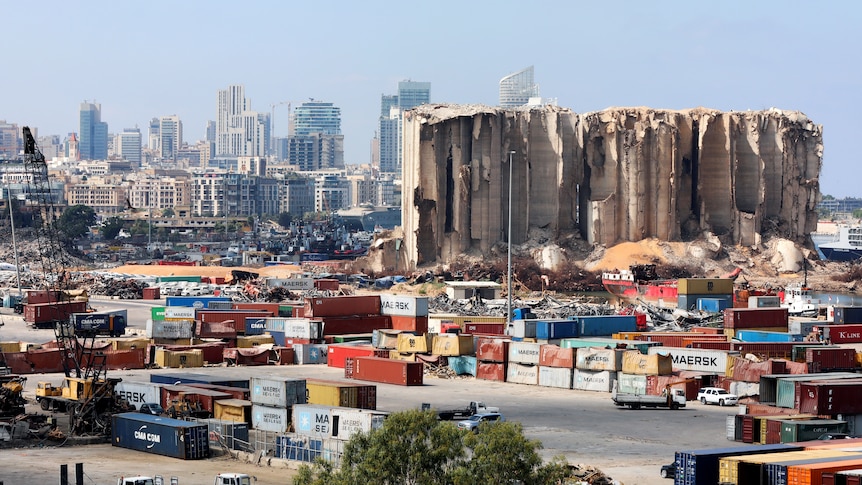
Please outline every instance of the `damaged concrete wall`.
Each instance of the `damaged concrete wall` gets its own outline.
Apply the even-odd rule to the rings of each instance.
[[[486,106],[424,105],[405,113],[403,215],[406,250],[411,267],[453,259],[466,251],[487,254],[495,244],[507,241],[509,176],[509,150],[514,151],[512,170],[512,244],[523,243],[532,229],[541,229],[557,238],[577,233],[590,243],[607,245],[653,237],[671,241],[689,239],[708,230],[741,245],[758,244],[764,220],[774,221],[785,237],[799,241],[815,230],[822,152],[822,129],[800,113],[775,110],[729,113],[701,108],[679,111],[638,108],[616,108],[580,115],[559,107],[506,110]]]

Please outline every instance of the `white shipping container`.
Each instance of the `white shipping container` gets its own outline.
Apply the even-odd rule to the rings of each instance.
[[[252,404],[252,427],[257,430],[279,433],[287,432],[290,424],[290,414],[287,408],[281,408],[256,404]]]
[[[283,287],[290,290],[300,291],[313,290],[314,288],[314,278],[266,278],[266,285],[269,287]]]
[[[380,294],[381,308],[381,315],[408,316],[414,316],[423,317],[429,315],[428,304],[428,298],[403,295]]]
[[[712,373],[723,376],[726,374],[728,351],[720,350],[670,347],[660,346],[658,347],[651,347],[648,351],[649,355],[659,354],[660,355],[670,355],[672,360],[672,366],[674,371],[696,371]],[[738,355],[738,351],[733,353]]]
[[[538,364],[539,362],[541,344],[537,343],[512,341],[509,345],[509,351],[508,358],[509,362],[528,364]]]
[[[293,406],[292,413],[293,430],[298,434],[315,437],[328,437],[332,436],[332,424],[331,407],[327,406],[302,404]]]
[[[776,308],[780,307],[780,298],[777,296],[750,296],[748,300],[748,308]]]
[[[250,400],[255,404],[278,407],[282,407],[291,406],[295,404],[304,404],[306,401],[306,381],[302,379],[252,377],[250,381]]]
[[[328,346],[324,344],[293,344],[294,358],[296,364],[327,364],[327,358]]]
[[[165,320],[174,320],[178,319],[187,320],[194,320],[196,316],[196,309],[193,307],[175,307],[171,306],[165,308]]]
[[[618,372],[616,377],[617,381],[617,388],[619,392],[642,395],[646,394],[646,386],[647,380],[646,375],[626,374],[627,373]]]
[[[548,367],[541,366],[539,369],[538,385],[546,387],[552,387],[568,389],[572,389],[573,375],[573,369]]]
[[[331,408],[333,437],[342,440],[349,440],[353,434],[360,432],[368,432],[381,426],[386,415],[385,414],[366,410],[362,410],[347,408]]]
[[[180,339],[193,338],[195,325],[194,320],[184,320],[168,321],[147,319],[146,334],[147,338],[172,339]]]
[[[506,382],[533,385],[538,385],[539,379],[538,365],[523,365],[509,362],[507,370]]]
[[[536,338],[536,320],[515,320],[508,324],[506,331],[506,334],[515,338]]]
[[[429,316],[428,323],[428,333],[437,334],[443,333],[441,332],[443,321],[451,320],[451,318],[447,318],[444,316]]]
[[[318,320],[313,320],[306,318],[283,318],[283,331],[286,338],[317,339],[321,338],[322,321]]]
[[[731,415],[726,417],[726,423],[725,427],[726,435],[726,439],[731,441],[735,441],[735,428],[736,420],[735,415]]]
[[[609,371],[618,371],[622,370],[622,360],[623,352],[615,349],[609,349],[593,347],[587,348],[576,348],[576,368],[586,370]]]
[[[156,383],[146,382],[136,382],[123,380],[115,385],[115,394],[126,401],[136,409],[140,409],[141,404],[148,403],[159,403],[161,400],[161,385]]]
[[[579,390],[603,392],[611,392],[613,383],[617,376],[617,372],[607,371],[598,371],[575,369],[573,377],[573,388]],[[644,380],[644,391],[645,389],[645,378]]]
[[[807,335],[811,333],[816,326],[823,325],[824,321],[810,320],[799,320],[794,318],[790,318],[788,324],[788,333],[792,335]]]
[[[747,397],[759,396],[759,383],[744,382],[738,381],[730,381],[729,393],[736,394],[740,399]]]

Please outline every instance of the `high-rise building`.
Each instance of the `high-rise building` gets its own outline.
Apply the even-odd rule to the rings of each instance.
[[[287,145],[287,159],[290,164],[298,166],[300,170],[310,171],[328,168],[344,168],[344,156],[343,137],[340,126],[341,121],[339,108],[332,103],[316,101],[312,100],[296,107],[291,116],[290,129]]]
[[[402,165],[402,149],[401,145],[403,137],[401,128],[404,111],[430,102],[431,82],[418,82],[406,80],[398,83],[398,95],[382,95],[381,100],[381,113],[379,121],[379,134],[378,151],[379,168],[381,173],[400,173]]]
[[[178,116],[173,115],[169,116],[162,116],[159,120],[159,139],[157,149],[160,157],[164,160],[176,160],[177,154],[182,146],[182,123]]]
[[[511,108],[526,105],[532,97],[539,97],[539,89],[538,85],[534,83],[534,70],[533,65],[529,67],[517,72],[508,75],[502,78],[499,83],[499,102],[501,107],[506,108]]]
[[[117,154],[124,160],[137,164],[141,163],[142,145],[142,136],[139,128],[126,128],[123,132],[117,136]]]
[[[245,97],[243,85],[230,85],[227,89],[218,91],[217,104],[216,137],[216,156],[265,156],[268,150],[270,117],[268,113],[258,113],[250,110],[250,101]]]
[[[212,120],[208,120],[206,126],[206,141],[214,143],[216,140],[216,122]]]
[[[97,103],[91,103],[85,102],[80,104],[80,118],[79,147],[80,159],[85,160],[103,160],[108,158],[108,128],[107,123],[101,121],[101,105]]]
[[[20,150],[20,139],[18,126],[14,123],[8,123],[4,120],[0,120],[0,158],[11,159],[16,157]]]

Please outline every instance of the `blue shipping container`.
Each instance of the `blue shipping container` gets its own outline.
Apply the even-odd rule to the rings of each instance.
[[[98,335],[120,336],[124,334],[127,326],[127,310],[117,310],[119,311],[95,313],[74,313],[70,316],[70,320],[74,329],[78,332],[92,333]]]
[[[545,340],[578,337],[579,323],[576,319],[571,320],[540,320],[536,322],[536,338]]]
[[[227,379],[216,376],[212,376],[204,374],[194,373],[187,373],[173,372],[171,373],[151,373],[150,382],[169,385],[195,383],[219,385],[249,389],[249,380],[245,380]]]
[[[130,449],[183,459],[204,459],[210,456],[208,429],[207,425],[192,422],[140,413],[131,412],[112,415],[112,445]]]
[[[166,296],[166,306],[178,306],[193,307],[197,309],[207,309],[210,302],[220,301],[225,302],[229,302],[231,301],[230,297],[202,296]]]
[[[579,337],[608,336],[620,332],[632,332],[637,331],[637,324],[635,315],[605,315],[601,316],[579,316]]]
[[[724,300],[728,302],[727,308],[732,307],[732,295],[701,294],[693,294],[685,295],[682,294],[678,295],[677,308],[681,309],[692,310],[698,308],[698,300],[706,298],[720,300]]]
[[[834,324],[841,324],[862,323],[862,307],[858,306],[834,306]]]
[[[768,445],[721,448],[680,452],[675,453],[677,468],[674,485],[718,485],[719,471],[719,459],[729,456],[796,451],[800,451],[804,447],[785,444],[774,444]]]
[[[266,331],[266,319],[258,317],[245,317],[245,335],[263,335]],[[283,345],[283,343],[279,345]],[[282,336],[283,339],[283,333]]]
[[[697,298],[697,310],[714,313],[723,312],[727,308],[731,307],[731,301],[728,299],[720,298],[716,298]]]
[[[283,347],[286,346],[285,341],[285,332],[283,331],[267,330],[267,332],[273,339],[275,345]]]
[[[229,310],[233,309],[233,301],[209,301],[207,304],[207,309],[212,310]]]
[[[802,337],[801,335],[794,335],[783,332],[776,332],[753,330],[737,330],[735,339],[744,342],[792,342],[801,341]]]
[[[288,435],[276,436],[276,442],[275,457],[281,459],[294,460],[306,462],[312,462],[319,457],[323,448],[323,444],[322,440],[309,439],[308,437],[298,438]]]
[[[452,356],[448,357],[448,366],[458,375],[469,375],[476,376],[477,370],[477,360],[475,356]]]

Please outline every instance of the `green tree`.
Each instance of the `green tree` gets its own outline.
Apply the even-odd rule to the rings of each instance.
[[[124,226],[124,221],[119,217],[115,216],[108,219],[103,223],[101,231],[102,235],[105,240],[114,240],[118,235],[120,231]]]
[[[173,217],[175,214],[174,210],[171,208],[167,208],[163,210],[161,215],[164,217],[168,218],[169,217]]]
[[[149,234],[149,225],[147,221],[142,219],[138,219],[133,223],[129,232],[133,235],[145,235]]]
[[[852,211],[852,217],[858,219],[862,218],[862,209],[857,209]]]
[[[91,226],[95,225],[96,221],[95,211],[91,207],[83,205],[76,205],[66,208],[55,223],[56,229],[60,231],[66,242],[70,243],[76,239],[81,237],[88,233]]]
[[[521,424],[513,423],[482,424],[479,434],[458,430],[453,423],[439,421],[435,413],[415,410],[391,414],[380,428],[369,433],[354,435],[346,445],[340,468],[336,469],[330,464],[322,461],[301,467],[293,485],[318,485],[401,484],[418,485],[447,484],[464,485],[496,483],[514,483],[519,480],[525,484],[556,484],[570,475],[567,463],[561,457],[545,465],[537,451],[541,446],[540,442],[524,438]]]

